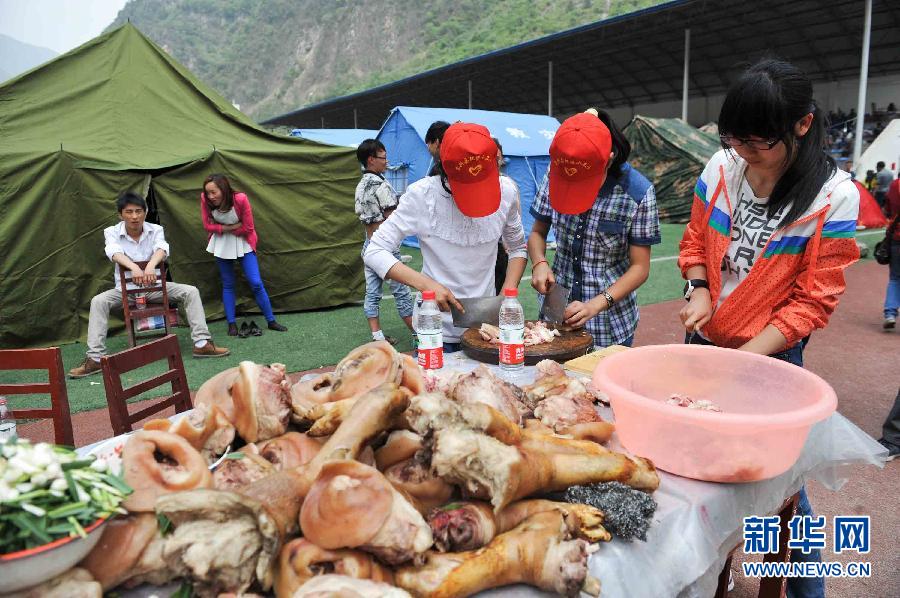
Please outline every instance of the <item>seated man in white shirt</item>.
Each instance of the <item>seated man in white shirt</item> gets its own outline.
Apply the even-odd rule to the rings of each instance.
[[[99,361],[106,352],[105,342],[108,330],[109,309],[121,307],[122,301],[118,264],[130,270],[134,284],[149,286],[154,284],[157,276],[156,267],[169,255],[169,246],[165,239],[162,226],[146,222],[147,204],[141,196],[131,192],[124,192],[117,198],[116,205],[121,222],[104,230],[106,256],[115,264],[114,271],[115,287],[92,298],[89,321],[86,359],[81,365],[69,371],[69,378],[80,378],[99,372],[101,368]],[[223,357],[230,353],[228,349],[215,346],[211,339],[199,293],[196,287],[172,282],[167,282],[168,297],[184,306],[194,345],[193,354],[194,358]],[[148,293],[148,302],[161,302],[161,292]],[[147,266],[143,270],[134,262],[147,261]]]

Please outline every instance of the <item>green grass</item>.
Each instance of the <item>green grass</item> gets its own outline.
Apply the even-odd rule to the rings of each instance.
[[[283,362],[289,371],[299,371],[333,364],[340,360],[350,349],[368,341],[370,336],[361,305],[354,305],[311,312],[279,314],[277,319],[290,329],[286,334],[264,330],[263,336],[243,339],[226,336],[227,325],[225,321],[210,322],[210,329],[216,343],[231,348],[231,355],[218,359],[192,359],[189,328],[177,328],[175,332],[179,338],[189,384],[195,390],[206,380],[223,369],[237,365],[242,359],[264,363]],[[652,262],[650,278],[638,292],[639,303],[643,305],[679,298],[683,284],[674,259]],[[107,406],[101,374],[66,382],[72,413]],[[397,313],[392,298],[382,301],[381,320],[385,333],[399,340],[398,349],[406,352],[413,348],[411,336]],[[654,247],[653,259],[675,255],[685,225],[662,224],[663,244]],[[527,319],[537,317],[536,293],[530,287],[530,266],[518,288]],[[74,343],[62,346],[64,365],[67,370],[77,365],[84,359],[84,343]],[[12,408],[46,405],[47,398],[10,396]],[[108,338],[108,351],[112,353],[127,349],[126,337],[120,333]],[[0,372],[0,382],[38,381],[33,377],[16,373]],[[403,248],[402,252],[412,256],[411,267],[421,270],[422,254],[417,249]],[[126,383],[132,384],[160,369],[151,367],[135,373]],[[240,317],[238,321],[253,319],[260,325],[264,320],[260,315]]]

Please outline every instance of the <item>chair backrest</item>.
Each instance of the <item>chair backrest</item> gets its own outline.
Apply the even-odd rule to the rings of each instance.
[[[26,349],[0,349],[0,370],[48,370],[48,383],[30,383],[0,384],[0,395],[25,394],[50,394],[51,408],[18,409],[10,410],[14,419],[53,419],[54,439],[57,444],[75,446],[61,353],[58,347]]]
[[[129,269],[119,263],[120,285],[124,318],[129,341],[129,346],[134,347],[137,343],[133,320],[145,317],[156,316],[163,316],[164,328],[161,334],[165,335],[170,333],[169,318],[169,305],[166,281],[166,262],[161,262],[157,267],[159,274],[156,285],[150,286],[128,288],[128,281],[131,274]],[[150,292],[162,292],[162,300],[158,306],[145,306],[139,309],[131,304],[130,298],[135,295],[148,293]],[[148,261],[140,261],[134,263],[142,269],[146,268]]]
[[[169,334],[162,338],[101,358],[101,364],[112,426],[114,433],[118,435],[130,432],[134,423],[174,405],[177,413],[192,409],[191,400],[180,349],[176,335]],[[125,388],[122,383],[122,375],[141,367],[165,359],[169,367],[166,372]],[[149,390],[165,385],[170,382],[172,392],[161,401],[133,413],[129,413],[127,401]]]

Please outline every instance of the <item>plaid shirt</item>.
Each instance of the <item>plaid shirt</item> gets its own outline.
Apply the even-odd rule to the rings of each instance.
[[[622,175],[617,178],[609,176],[600,190],[593,206],[583,214],[571,215],[561,214],[552,209],[549,199],[549,178],[544,177],[530,211],[535,219],[553,226],[557,242],[557,249],[552,268],[556,281],[571,290],[569,300],[586,302],[601,294],[622,276],[629,267],[629,245],[650,246],[661,242],[655,191],[651,183],[636,170],[625,164]],[[615,303],[611,309],[603,311],[587,323],[586,328],[593,335],[595,345],[603,347],[624,342],[634,335],[639,317],[635,291]]]

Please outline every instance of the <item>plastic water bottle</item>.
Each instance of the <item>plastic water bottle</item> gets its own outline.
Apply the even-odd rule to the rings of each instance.
[[[425,369],[439,369],[443,367],[443,361],[442,316],[436,303],[434,291],[423,291],[422,296],[423,302],[416,311],[413,322],[418,340],[418,364]]]
[[[505,288],[504,293],[504,299],[501,305],[499,317],[500,337],[499,363],[500,371],[513,377],[524,371],[524,326],[525,322],[523,309],[517,298],[519,291],[515,288]]]
[[[17,430],[16,421],[10,416],[7,403],[7,399],[4,397],[0,397],[0,440],[15,438],[17,435]]]

